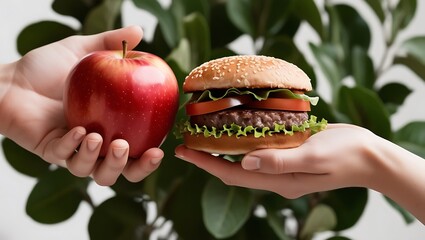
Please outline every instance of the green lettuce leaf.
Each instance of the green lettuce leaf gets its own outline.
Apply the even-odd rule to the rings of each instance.
[[[305,94],[299,94],[295,93],[288,89],[256,89],[255,92],[246,89],[242,90],[235,88],[230,88],[225,91],[216,90],[210,91],[212,90],[206,90],[200,93],[193,93],[192,97],[190,102],[198,102],[214,100],[218,100],[228,96],[241,95],[251,95],[258,100],[266,100],[268,97],[283,98],[301,99],[310,102],[313,106],[317,105],[318,101],[319,101],[319,97],[311,97]]]
[[[275,124],[273,128],[266,127],[264,128],[258,128],[251,126],[243,127],[237,124],[225,125],[220,129],[213,127],[208,128],[207,126],[199,126],[196,124],[192,125],[189,121],[184,122],[179,128],[181,133],[175,135],[180,138],[182,134],[188,132],[192,135],[197,134],[201,134],[206,137],[212,137],[219,138],[223,135],[234,136],[237,138],[251,134],[257,138],[261,137],[270,136],[277,133],[283,133],[286,135],[292,135],[296,132],[303,132],[310,128],[311,134],[314,134],[320,131],[325,129],[327,125],[327,121],[323,119],[319,122],[317,121],[317,117],[312,115],[309,120],[306,121],[299,125],[292,125],[290,130],[286,129],[285,125],[279,124]]]

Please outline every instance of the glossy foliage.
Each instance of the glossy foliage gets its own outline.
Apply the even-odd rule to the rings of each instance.
[[[392,79],[390,83],[377,84],[378,80],[387,72],[400,65],[415,73],[421,79],[425,79],[425,36],[413,36],[396,45],[400,34],[408,27],[416,12],[416,0],[403,0],[393,5],[381,0],[363,0],[376,16],[369,22],[363,18],[355,6],[325,1],[324,6],[318,6],[315,0],[173,0],[167,7],[154,0],[132,0],[133,6],[140,11],[147,11],[158,19],[153,40],[149,42],[144,41],[136,48],[164,57],[173,69],[181,85],[186,75],[191,69],[207,60],[239,53],[229,48],[229,44],[244,35],[251,39],[255,53],[279,57],[297,64],[311,77],[314,86],[322,84],[329,85],[331,92],[330,101],[321,100],[312,113],[331,122],[347,122],[365,127],[425,158],[425,122],[411,122],[399,129],[393,130],[390,119],[413,91],[405,84],[408,79]],[[162,146],[166,154],[164,161],[158,170],[140,183],[129,183],[122,177],[112,188],[116,194],[99,205],[94,205],[87,189],[90,180],[73,177],[62,169],[53,169],[38,158],[20,148],[8,139],[3,139],[3,147],[6,158],[18,172],[39,179],[28,199],[27,212],[36,222],[55,223],[65,220],[73,215],[81,201],[87,201],[94,209],[87,229],[92,239],[145,239],[160,226],[163,218],[173,222],[172,232],[184,239],[308,239],[322,231],[329,231],[334,233],[330,239],[348,239],[338,233],[354,226],[362,214],[367,203],[368,190],[360,188],[350,188],[308,195],[290,201],[272,193],[226,186],[206,173],[173,157],[175,146],[181,142],[171,134]],[[52,5],[53,11],[74,18],[82,25],[78,30],[59,22],[45,21],[36,22],[23,29],[18,39],[18,50],[22,55],[34,48],[74,34],[89,34],[121,27],[124,1],[108,0],[55,0]],[[310,42],[307,49],[299,49],[296,40],[297,34],[304,22],[314,33],[319,41]],[[378,38],[384,48],[382,57],[370,56],[372,38]],[[146,221],[146,202],[155,202],[157,217],[151,222]],[[399,211],[407,223],[412,221],[411,215],[389,200],[395,211]],[[307,51],[314,57],[308,61],[304,56]],[[296,222],[295,228],[284,227],[290,222]],[[179,111],[177,121],[185,117],[183,112]],[[381,28],[377,31],[371,31],[372,24]],[[184,102],[187,98],[182,94],[179,101]],[[325,78],[315,78],[318,72]],[[393,54],[388,54],[390,49],[395,50]],[[384,39],[378,34],[385,33]],[[313,70],[313,62],[318,64]]]

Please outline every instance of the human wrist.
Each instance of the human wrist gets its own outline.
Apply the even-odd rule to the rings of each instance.
[[[418,189],[414,189],[419,185],[425,186],[425,176],[422,174],[425,169],[425,162],[419,157],[394,143],[382,138],[378,138],[375,143],[372,153],[372,166],[373,176],[367,187],[382,193],[387,196],[399,202],[403,202],[405,201],[404,197],[418,194]]]
[[[367,150],[367,157],[365,158],[368,162],[369,168],[367,181],[364,183],[365,187],[381,192],[386,192],[386,188],[388,184],[394,177],[394,173],[398,167],[398,159],[392,159],[390,155],[391,155],[391,149],[392,147],[387,140],[376,137],[368,147]]]
[[[352,186],[364,187],[367,188],[377,190],[376,188],[380,188],[381,183],[377,181],[377,177],[382,178],[377,175],[386,174],[389,167],[382,156],[382,149],[385,149],[385,146],[383,146],[382,139],[370,131],[365,128],[362,133],[360,138],[356,140],[356,148],[350,153],[356,157],[352,159],[354,166],[349,172],[351,173],[349,178],[350,182],[349,185]]]
[[[389,141],[382,139],[379,144],[380,144],[376,161],[379,165],[380,169],[376,169],[376,175],[371,188],[383,194],[396,202],[414,215],[425,224],[425,205],[422,204],[425,199],[425,192],[422,190],[425,189],[425,163],[424,159],[401,147]]]

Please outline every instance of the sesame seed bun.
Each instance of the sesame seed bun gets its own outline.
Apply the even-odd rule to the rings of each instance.
[[[250,55],[240,55],[221,58],[209,61],[192,70],[186,78],[183,87],[183,91],[187,93],[212,89],[243,88],[283,88],[294,89],[304,91],[311,91],[312,89],[310,78],[299,68],[295,65],[284,60],[266,56]]]

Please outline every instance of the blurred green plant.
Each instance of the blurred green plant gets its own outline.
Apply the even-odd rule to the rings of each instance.
[[[400,39],[400,34],[408,27],[416,12],[417,0],[405,0],[397,2],[385,0],[365,0],[361,3],[371,9],[375,16],[368,22],[351,3],[335,3],[326,0],[320,7],[314,0],[174,0],[167,7],[155,0],[131,0],[132,7],[149,12],[158,20],[152,42],[142,41],[136,49],[153,53],[165,59],[173,69],[181,85],[186,75],[193,68],[208,60],[223,56],[238,54],[229,48],[230,44],[243,35],[251,38],[256,54],[274,56],[292,62],[300,67],[311,77],[314,89],[318,83],[315,75],[319,70],[325,77],[322,81],[331,87],[331,100],[327,103],[323,98],[313,110],[314,115],[325,118],[330,122],[347,122],[365,127],[379,135],[396,143],[425,158],[425,122],[411,122],[397,130],[392,129],[390,118],[399,108],[412,91],[399,78],[380,86],[377,82],[388,71],[401,64],[425,80],[425,36],[414,36],[409,39]],[[94,205],[87,189],[92,180],[74,177],[63,169],[50,166],[37,157],[27,152],[8,139],[2,140],[5,157],[14,168],[23,174],[36,178],[37,182],[29,196],[26,208],[28,215],[36,221],[50,224],[64,221],[73,215],[82,201],[88,202],[94,209],[87,228],[91,239],[145,239],[162,226],[165,218],[173,223],[170,233],[184,239],[310,239],[316,234],[326,230],[334,234],[328,239],[347,239],[340,232],[354,226],[364,211],[369,196],[366,188],[349,188],[307,195],[293,200],[285,199],[272,193],[228,186],[198,169],[174,158],[174,147],[180,143],[171,134],[161,148],[166,152],[165,160],[156,172],[140,183],[129,183],[122,177],[111,188],[116,194],[99,205]],[[77,19],[81,26],[77,29],[58,22],[46,20],[31,24],[22,30],[17,40],[19,53],[23,55],[32,49],[75,34],[90,34],[122,27],[123,0],[54,0],[52,6],[54,12]],[[310,43],[308,51],[313,55],[319,67],[314,69],[297,45],[295,38],[303,24],[307,24],[320,40],[315,43]],[[382,33],[384,53],[380,58],[372,59],[370,55],[372,36],[379,40]],[[387,200],[408,224],[413,221],[413,217],[388,198]],[[157,216],[153,221],[147,221],[147,204],[155,202]],[[372,24],[381,28],[376,33],[371,31]],[[288,228],[287,222],[297,222],[295,228]],[[184,117],[183,112],[179,112],[177,119]],[[347,79],[351,79],[354,84],[347,84]],[[186,99],[182,94],[181,101]]]

